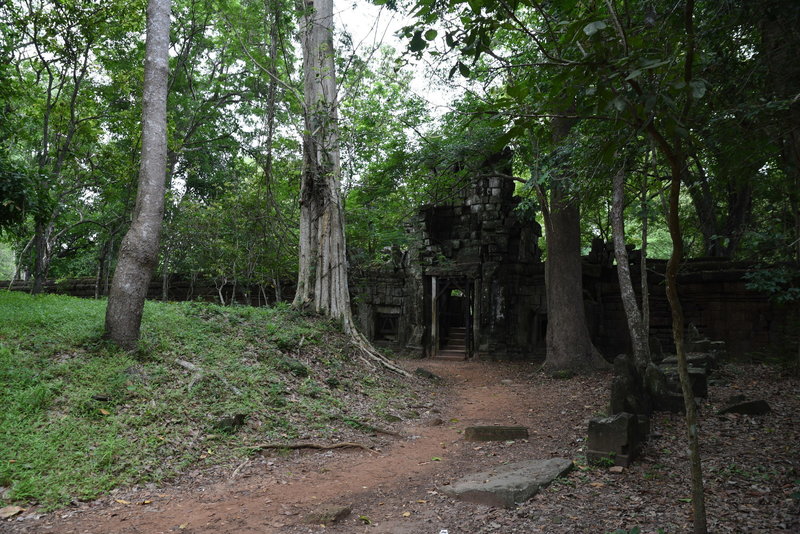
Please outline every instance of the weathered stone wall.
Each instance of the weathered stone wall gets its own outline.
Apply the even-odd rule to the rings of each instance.
[[[779,350],[790,347],[800,325],[800,305],[780,305],[770,300],[767,296],[746,288],[745,274],[756,268],[746,263],[690,261],[683,264],[678,280],[678,287],[686,324],[693,324],[703,336],[726,342],[728,354],[738,357],[758,352]],[[590,317],[593,323],[595,342],[603,353],[609,356],[630,350],[630,343],[625,316],[619,292],[615,268],[607,267],[598,272],[597,266],[586,265],[584,280],[594,298],[591,308],[596,312]],[[651,311],[651,335],[657,337],[665,351],[673,351],[670,308],[665,294],[664,277],[666,261],[652,261],[648,262],[648,281]],[[634,265],[632,269],[634,276],[634,288],[640,288],[639,265]]]
[[[236,303],[257,306],[264,306],[274,304],[276,299],[274,288],[270,287],[235,285],[231,282],[227,282],[223,285],[219,280],[215,285],[214,280],[199,278],[193,280],[185,278],[172,277],[168,287],[168,301],[196,301],[220,303],[219,293],[221,292],[226,303],[230,303],[233,297]],[[60,280],[47,280],[44,284],[44,293],[69,295],[84,298],[94,298],[96,294],[96,280],[92,278],[77,278]],[[160,277],[155,277],[151,280],[148,290],[147,298],[151,300],[162,300],[162,281]],[[30,292],[33,282],[18,280],[11,284],[10,290]],[[283,299],[294,297],[294,282],[285,282],[282,288]],[[0,281],[0,288],[9,288],[10,281]]]
[[[754,268],[746,264],[690,261],[684,264],[679,277],[679,292],[687,324],[693,324],[703,336],[725,342],[729,356],[738,357],[771,351],[796,351],[797,333],[800,326],[800,305],[780,305],[770,300],[767,296],[746,288],[745,274]],[[480,330],[476,347],[478,356],[493,358],[543,358],[546,321],[543,267],[541,263],[525,266],[520,264],[502,265],[496,262],[490,262],[473,271],[480,291],[477,295],[476,312]],[[408,287],[418,278],[409,274],[411,268],[363,273],[355,292],[362,328],[370,335],[374,318],[367,309],[400,309],[398,346],[421,350],[419,330],[412,344],[412,329],[424,329],[430,317],[424,317],[421,291]],[[624,311],[619,293],[616,268],[585,261],[584,269],[585,304],[593,340],[600,351],[610,360],[617,354],[630,351],[630,341]],[[650,260],[648,270],[651,316],[651,336],[657,338],[666,353],[673,351],[670,308],[665,294],[664,275],[666,262]],[[638,267],[635,263],[632,269],[634,287],[639,289]],[[445,274],[455,271],[430,266],[426,272]]]
[[[380,341],[400,347],[406,345],[410,336],[408,320],[413,314],[408,308],[413,307],[413,299],[408,298],[406,291],[407,276],[401,267],[386,266],[370,269],[350,272],[351,300],[355,318],[360,329],[372,341]],[[386,327],[387,322],[395,322],[395,328],[390,329]],[[393,334],[388,330],[394,330]]]

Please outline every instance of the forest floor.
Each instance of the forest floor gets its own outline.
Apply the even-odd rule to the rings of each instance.
[[[444,378],[442,384],[430,386],[428,408],[417,419],[392,424],[398,435],[379,433],[361,443],[371,449],[264,451],[231,468],[191,472],[167,486],[116,490],[106,497],[46,514],[27,513],[0,523],[0,532],[43,533],[231,533],[441,533],[604,533],[639,527],[643,533],[682,533],[691,531],[688,466],[682,418],[671,414],[656,414],[652,424],[653,434],[636,463],[619,474],[583,462],[587,421],[603,411],[608,398],[609,374],[558,380],[546,376],[527,363],[404,361],[409,371],[420,365]],[[749,533],[800,532],[800,380],[781,376],[776,368],[756,365],[727,365],[714,373],[715,382],[701,408],[701,440],[710,533]],[[513,511],[455,501],[440,490],[462,476],[513,461],[557,456],[575,460],[577,468]],[[496,443],[465,442],[462,437],[464,427],[477,424],[523,425],[530,429],[530,439]],[[735,393],[769,401],[773,412],[763,416],[716,415],[716,411]],[[352,512],[338,523],[321,525],[307,518],[327,505],[349,506]]]

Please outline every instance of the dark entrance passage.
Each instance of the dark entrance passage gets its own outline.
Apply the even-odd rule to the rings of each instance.
[[[431,333],[432,349],[431,353],[434,357],[448,359],[466,359],[471,353],[472,298],[471,283],[465,278],[442,278],[432,277],[431,285],[432,295]]]

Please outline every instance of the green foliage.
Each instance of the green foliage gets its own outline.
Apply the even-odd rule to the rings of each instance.
[[[11,278],[15,269],[15,258],[13,250],[6,244],[0,241],[0,279],[7,280]]]
[[[648,177],[644,190],[656,204],[664,175],[669,176],[668,158],[681,159],[686,202],[682,214],[687,252],[694,255],[754,257],[743,236],[751,229],[767,234],[791,227],[798,200],[797,179],[790,177],[799,163],[777,147],[786,142],[786,124],[775,111],[780,108],[787,112],[787,87],[797,85],[798,69],[769,44],[797,38],[792,31],[800,11],[784,3],[733,3],[720,11],[710,4],[697,3],[687,17],[682,8],[670,10],[649,2],[616,3],[526,2],[511,5],[493,0],[442,2],[418,0],[414,3],[415,22],[404,29],[413,54],[429,53],[451,63],[450,75],[468,77],[478,96],[467,112],[496,121],[506,132],[497,141],[514,145],[528,179],[536,186],[548,185],[562,162],[570,161],[570,192],[583,198],[585,236],[606,238],[610,176],[623,169],[632,185]],[[550,128],[554,116],[574,121],[568,142],[553,146]],[[654,219],[656,256],[663,256],[664,235],[660,209],[650,212]],[[427,40],[427,29],[438,27],[439,48]],[[658,161],[650,164],[647,151],[657,151]],[[779,98],[764,96],[776,92]]]
[[[18,224],[24,221],[26,209],[26,204],[31,193],[28,178],[20,168],[12,162],[0,147],[0,234],[12,225]]]
[[[148,302],[144,314],[142,342],[137,353],[125,353],[101,340],[104,302],[49,295],[39,297],[0,291],[0,443],[0,485],[8,487],[6,502],[40,502],[48,509],[60,507],[76,499],[90,499],[117,486],[164,480],[192,466],[217,465],[240,461],[249,444],[310,434],[325,437],[356,420],[368,420],[376,410],[370,406],[364,414],[340,401],[343,392],[323,385],[323,381],[349,382],[349,376],[363,375],[363,367],[350,363],[346,340],[327,323],[282,307],[273,309]],[[399,403],[408,395],[397,383],[366,379],[350,385],[370,398],[390,398]],[[303,351],[284,345],[284,339],[306,339]],[[313,349],[326,364],[316,364],[305,354]],[[181,366],[178,360],[195,365],[194,371]],[[325,339],[324,350],[313,341]]]
[[[753,270],[745,274],[744,277],[747,281],[746,288],[768,295],[774,301],[780,303],[788,303],[800,301],[800,286],[798,286],[798,280],[800,280],[800,269],[784,265],[782,266],[764,267]]]

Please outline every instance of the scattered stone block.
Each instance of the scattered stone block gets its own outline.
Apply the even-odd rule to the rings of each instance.
[[[442,378],[430,371],[419,366],[413,373],[417,375],[437,382],[441,382]]]
[[[729,413],[733,413],[751,415],[764,415],[770,412],[771,408],[765,400],[755,400],[751,401],[743,401],[728,406],[716,412],[720,415]]]
[[[725,403],[727,405],[732,405],[742,403],[746,401],[747,399],[745,395],[743,394],[736,394],[729,396]]]
[[[220,432],[227,433],[234,433],[244,425],[247,415],[245,414],[236,414],[232,416],[226,416],[219,419],[214,423],[214,429]]]
[[[712,341],[708,338],[704,338],[692,342],[688,344],[688,351],[693,352],[708,353],[710,350]]]
[[[658,337],[654,336],[649,336],[649,346],[650,350],[651,358],[654,362],[658,363],[662,361],[664,357],[664,353],[662,345]]]
[[[690,368],[700,368],[709,371],[718,367],[714,357],[709,353],[694,353],[692,354],[687,354],[687,363]],[[673,367],[677,366],[677,355],[671,355],[664,358],[661,363],[666,366]]]
[[[626,412],[635,414],[651,412],[651,403],[643,387],[640,373],[637,369],[632,357],[626,354],[619,354],[614,361],[614,376],[611,387],[610,414],[614,414]]]
[[[560,458],[553,458],[545,460],[530,460],[508,464],[492,470],[476,473],[463,478],[453,484],[439,488],[444,493],[464,501],[490,506],[512,508],[518,503],[525,502],[549,484],[556,478],[564,475],[572,469],[573,465],[572,460]]]
[[[708,374],[704,368],[688,367],[688,373],[694,397],[707,398],[708,394]],[[679,393],[681,392],[680,380],[677,365],[662,365],[658,367],[666,377],[667,381],[671,383],[670,389]]]
[[[526,439],[529,437],[528,428],[519,426],[473,426],[465,428],[464,439],[467,441],[504,441],[520,439]]]
[[[650,418],[647,416],[642,414],[638,414],[636,424],[637,440],[642,443],[648,440],[650,433]]]
[[[351,506],[333,505],[324,505],[308,514],[305,519],[308,524],[322,524],[326,525],[336,523],[349,516],[352,511]]]
[[[613,461],[615,465],[627,467],[631,463],[638,453],[637,424],[637,419],[635,415],[628,413],[621,413],[610,417],[593,419],[589,422],[587,446],[587,460],[591,463],[600,463],[606,461]]]
[[[659,411],[666,411],[676,413],[684,411],[684,405],[682,396],[679,389],[677,391],[669,384],[665,375],[655,364],[649,364],[645,372],[645,387],[652,400],[654,410]]]

